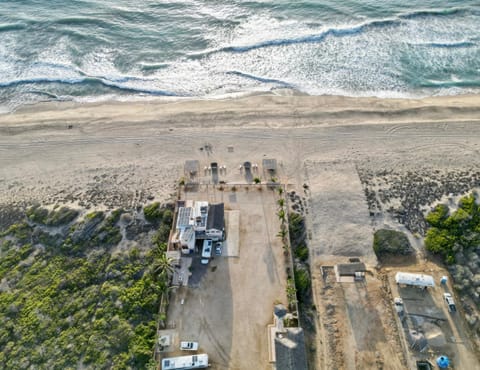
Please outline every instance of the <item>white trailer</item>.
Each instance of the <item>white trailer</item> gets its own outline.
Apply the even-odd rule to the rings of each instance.
[[[162,359],[162,370],[180,370],[195,369],[208,368],[208,354],[199,354],[197,355],[193,355],[176,357],[166,358]]]
[[[400,285],[416,286],[421,288],[434,287],[435,285],[433,277],[429,275],[409,273],[402,272],[398,272],[395,277],[396,283]]]

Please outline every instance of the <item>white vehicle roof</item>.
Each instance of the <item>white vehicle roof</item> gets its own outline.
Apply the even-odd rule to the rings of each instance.
[[[204,243],[202,251],[202,258],[210,258],[212,253],[212,241],[210,240],[205,240]],[[205,243],[208,242],[210,243]]]
[[[162,359],[162,370],[168,370],[187,369],[208,368],[208,354],[198,354],[200,355],[185,356],[166,358]]]
[[[434,287],[435,285],[433,277],[429,275],[409,273],[402,272],[398,272],[395,277],[396,283],[398,284],[402,284],[423,287]]]

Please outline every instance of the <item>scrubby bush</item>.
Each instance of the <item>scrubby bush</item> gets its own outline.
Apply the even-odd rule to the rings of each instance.
[[[309,251],[307,247],[305,245],[301,245],[297,247],[296,247],[294,251],[294,253],[295,257],[299,259],[302,262],[307,262],[308,260],[309,255]]]
[[[373,248],[377,257],[381,257],[387,255],[404,255],[411,254],[413,250],[407,237],[404,233],[393,230],[381,229],[376,231],[374,235]]]
[[[144,207],[144,215],[146,220],[150,222],[157,222],[161,220],[163,215],[162,211],[160,207],[160,203],[159,202],[155,202],[151,204]]]
[[[71,209],[67,207],[62,207],[57,210],[48,211],[48,210],[39,206],[34,206],[27,209],[26,214],[29,220],[35,223],[48,226],[60,226],[72,222],[79,214],[78,210]]]
[[[305,239],[306,234],[305,223],[304,219],[301,214],[293,212],[289,213],[289,226],[290,242],[293,246]]]
[[[427,215],[426,219],[431,226],[426,233],[425,242],[425,246],[429,251],[443,255],[446,262],[450,264],[455,262],[455,256],[463,252],[480,245],[480,208],[475,199],[475,196],[472,194],[461,199],[458,205],[458,209],[450,214],[446,205],[440,205]]]
[[[303,298],[310,293],[311,285],[310,277],[308,272],[306,269],[302,268],[295,268],[294,273],[295,283],[297,290],[297,294],[299,301],[303,301]]]
[[[21,223],[14,224],[9,227],[5,232],[1,233],[0,232],[0,237],[6,236],[8,235],[14,237],[17,241],[18,243],[23,244],[31,241],[32,237],[33,228],[25,222],[21,222]]]

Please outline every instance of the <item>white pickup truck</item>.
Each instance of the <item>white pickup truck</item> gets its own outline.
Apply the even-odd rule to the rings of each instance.
[[[199,346],[198,342],[188,341],[181,341],[180,344],[180,348],[181,350],[192,351],[197,351]]]
[[[446,303],[448,307],[449,312],[456,312],[456,308],[452,295],[449,293],[444,293],[444,298]]]

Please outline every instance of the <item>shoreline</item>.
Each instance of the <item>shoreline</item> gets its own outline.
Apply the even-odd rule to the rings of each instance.
[[[461,95],[430,97],[417,99],[395,99],[337,96],[316,96],[293,94],[291,95],[269,94],[256,94],[240,97],[221,99],[154,99],[146,101],[124,102],[115,101],[87,103],[67,102],[46,102],[24,107],[12,113],[0,114],[0,133],[8,128],[51,128],[61,126],[78,126],[104,124],[143,124],[154,123],[175,128],[192,127],[192,117],[202,127],[231,127],[260,125],[265,126],[266,121],[275,120],[277,127],[324,125],[379,124],[449,121],[462,122],[480,122],[480,95]]]

